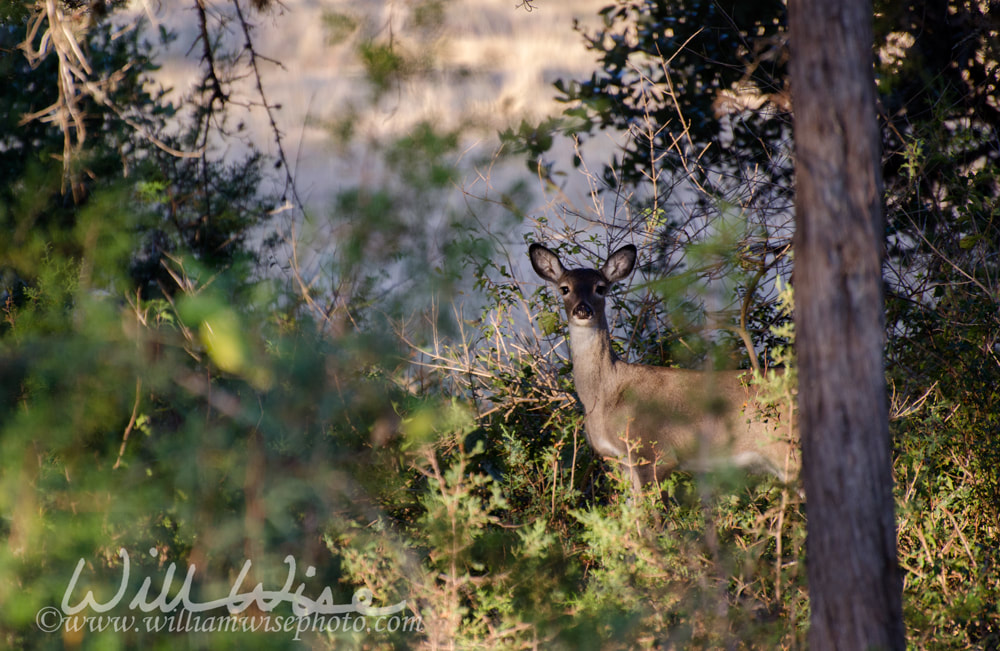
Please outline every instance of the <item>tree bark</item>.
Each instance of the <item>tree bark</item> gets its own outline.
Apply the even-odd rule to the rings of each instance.
[[[879,133],[876,120],[873,69],[872,5],[870,0],[789,0],[790,68],[796,157],[795,312],[799,366],[799,419],[803,452],[802,477],[808,506],[807,569],[811,607],[809,649],[906,649],[902,615],[902,580],[897,560],[888,412],[883,360],[884,322],[881,270],[884,243]]]

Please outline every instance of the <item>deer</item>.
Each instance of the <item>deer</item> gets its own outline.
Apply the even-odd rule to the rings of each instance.
[[[620,360],[613,349],[606,313],[605,300],[611,287],[631,274],[637,262],[637,248],[629,243],[610,254],[600,269],[588,268],[565,269],[558,255],[540,243],[529,246],[529,258],[536,274],[559,290],[566,311],[573,379],[578,397],[583,406],[586,441],[597,455],[617,461],[627,470],[634,491],[638,495],[651,484],[659,485],[669,474],[679,469],[702,473],[731,466],[758,474],[771,474],[784,484],[796,478],[798,469],[797,436],[789,409],[774,408],[759,401],[756,387],[745,381],[743,371],[693,370],[628,363]]]

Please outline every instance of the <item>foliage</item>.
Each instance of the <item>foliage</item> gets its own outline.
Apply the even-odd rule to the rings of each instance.
[[[900,556],[912,560],[906,582],[907,622],[920,648],[993,647],[997,640],[996,601],[985,596],[998,581],[993,558],[975,551],[993,548],[998,502],[996,391],[1000,370],[997,354],[997,196],[997,66],[996,16],[984,5],[942,2],[907,5],[875,2],[874,48],[883,132],[887,249],[886,268],[889,379],[894,391],[896,469],[900,482]],[[741,265],[791,277],[789,258],[767,257],[785,246],[790,229],[790,131],[787,127],[784,6],[779,3],[622,2],[603,9],[604,25],[584,38],[599,58],[598,70],[587,80],[560,80],[555,87],[568,106],[562,117],[507,133],[508,141],[530,155],[544,175],[555,177],[555,164],[544,160],[557,132],[588,139],[597,128],[624,134],[624,150],[605,164],[598,190],[619,195],[639,217],[657,216],[651,229],[664,242],[661,272],[694,271],[710,278],[704,265],[680,265],[725,212],[717,206],[736,205],[742,218],[760,225],[761,243]],[[956,600],[946,566],[930,560],[968,547],[962,560],[976,586],[968,600]],[[753,281],[741,289],[752,314],[766,308],[758,324],[775,324],[774,302],[756,294]],[[616,223],[634,228],[635,216]],[[921,504],[936,509],[920,518]],[[944,474],[926,473],[929,463]],[[927,528],[937,529],[932,543]]]
[[[764,170],[775,191],[787,190],[791,171],[790,161],[775,148],[788,138],[785,37],[782,2],[721,3],[683,0],[667,3],[643,0],[621,0],[601,10],[604,26],[592,34],[584,34],[588,46],[597,55],[599,68],[588,80],[555,82],[561,99],[572,106],[567,112],[571,133],[591,134],[594,129],[614,129],[630,133],[626,148],[604,175],[608,178],[612,171],[628,183],[643,183],[654,167],[684,173],[691,170],[726,170],[738,174],[741,168]],[[712,183],[708,174],[695,173],[698,183]],[[739,177],[720,183],[731,188],[741,185]],[[705,149],[706,139],[713,145]]]
[[[1000,122],[990,96],[996,83],[996,16],[977,5],[934,3],[917,12],[890,5],[875,23],[887,44],[878,61],[885,123],[885,162],[888,250],[887,268],[890,377],[900,395],[910,397],[896,428],[898,481],[900,486],[900,557],[906,571],[907,618],[912,637],[921,648],[994,648],[1000,638],[996,593],[1000,580],[994,551],[1000,493],[996,388],[1000,375],[996,341],[999,315],[997,246],[1000,241],[996,212],[1000,173],[995,138]]]
[[[555,296],[520,279],[525,239],[543,238],[569,258],[594,263],[612,244],[593,224],[641,244],[643,265],[633,283],[610,295],[614,347],[629,361],[700,366],[707,362],[792,367],[769,379],[777,398],[789,400],[795,385],[790,293],[788,116],[783,107],[782,4],[620,2],[604,11],[605,29],[587,37],[602,67],[590,80],[559,86],[570,112],[549,124],[578,137],[627,124],[633,138],[607,171],[591,175],[580,149],[573,161],[594,190],[635,188],[614,214],[539,216],[525,224],[524,195],[516,185],[498,199],[456,195],[464,133],[419,123],[401,138],[363,143],[379,174],[340,193],[327,215],[305,214],[284,156],[224,159],[212,145],[243,136],[233,113],[240,71],[226,64],[261,60],[250,44],[228,60],[203,36],[203,81],[189,98],[172,99],[149,84],[155,53],[144,28],[111,37],[112,23],[95,20],[85,45],[98,77],[125,69],[112,104],[131,118],[85,96],[88,135],[68,171],[54,156],[64,150],[63,134],[47,122],[18,123],[20,115],[55,102],[51,59],[31,70],[17,50],[30,14],[20,3],[2,3],[0,167],[0,298],[0,638],[6,648],[160,648],[799,648],[805,637],[804,507],[793,490],[758,477],[674,474],[658,494],[632,501],[617,470],[587,446],[564,345],[565,325]],[[912,9],[881,7],[878,33],[907,52],[880,60],[880,88],[885,102],[890,378],[894,387],[900,560],[906,572],[907,625],[914,648],[994,648],[997,643],[998,409],[995,119],[987,95],[995,46],[977,8],[963,5],[940,19],[951,29],[940,43]],[[73,599],[112,600],[124,573],[123,547],[129,554],[128,599],[149,579],[172,598],[183,590],[166,572],[196,567],[191,599],[203,601],[256,585],[314,596],[327,587],[336,604],[407,605],[400,614],[328,620],[326,630],[254,633],[40,630],[35,616],[44,607],[58,605],[79,559],[85,561]],[[367,73],[373,103],[427,62],[358,15],[327,15],[331,46],[349,42]],[[443,5],[427,1],[410,12],[423,44],[433,44]],[[535,158],[551,147],[552,132],[526,125],[507,139]],[[217,610],[211,626],[250,626],[265,614],[259,602],[233,618]],[[363,109],[330,127],[337,146],[351,147]],[[293,206],[297,236],[268,219],[278,205]],[[955,43],[972,49],[956,69],[944,55]],[[270,614],[300,623],[287,601]],[[258,191],[275,179],[283,197]],[[767,100],[751,107],[743,91]]]

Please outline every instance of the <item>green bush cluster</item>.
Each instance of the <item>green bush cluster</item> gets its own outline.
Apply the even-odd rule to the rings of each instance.
[[[91,136],[69,172],[53,154],[63,151],[62,135],[51,124],[3,122],[0,162],[0,388],[0,645],[10,648],[546,648],[802,648],[808,619],[804,545],[807,508],[794,490],[765,478],[677,473],[642,499],[630,499],[626,479],[588,448],[562,342],[565,328],[555,297],[517,276],[525,242],[508,234],[516,225],[584,260],[606,243],[590,230],[559,230],[542,217],[527,224],[521,187],[484,202],[449,200],[463,154],[460,135],[420,124],[404,139],[374,148],[386,167],[383,182],[342,192],[329,216],[311,216],[302,239],[291,239],[271,217],[281,199],[257,191],[265,176],[262,155],[226,163],[212,150],[193,160],[170,157],[97,105],[88,107]],[[996,170],[991,158],[972,171],[948,165],[949,145],[967,152],[990,140],[979,129],[959,130],[943,112],[915,125],[886,156],[898,171],[886,186],[890,243],[887,357],[893,396],[899,559],[904,570],[907,631],[913,649],[998,647],[998,419]],[[636,200],[633,233],[649,239],[649,258],[633,288],[613,293],[614,347],[624,358],[656,364],[751,363],[738,349],[764,345],[763,362],[794,367],[791,295],[769,277],[789,263],[782,226],[747,221],[749,204],[780,213],[777,190],[741,204],[739,192],[701,197],[695,218],[715,219],[711,237],[688,238],[678,263],[669,247],[688,233],[671,202],[649,195]],[[137,594],[189,595],[198,602],[262,590],[355,606],[333,629],[300,631],[293,599],[200,613],[200,631],[99,629],[102,621],[73,618],[57,632],[43,630],[38,613],[59,605],[79,566],[71,602],[118,603],[107,615],[144,615],[125,606]],[[119,102],[135,109],[150,131],[175,144],[207,142],[218,97],[189,97],[195,118],[180,134],[167,135],[165,119],[181,109],[146,88],[153,58],[139,36],[115,39],[97,28],[89,45],[109,72],[132,63]],[[51,67],[29,72],[16,49],[0,50],[0,96],[7,118],[25,112],[26,96],[49,102]],[[378,97],[408,68],[391,47],[372,41],[364,52]],[[299,266],[277,272],[270,260],[294,260],[308,239],[332,232],[337,246],[308,253],[319,272],[307,279]],[[1,3],[5,45],[23,38],[24,10]],[[655,14],[634,1],[606,18],[644,16],[643,33],[656,34]],[[793,373],[767,380],[777,401],[794,398]],[[237,632],[266,616],[293,625],[292,630]],[[584,98],[602,120],[615,117],[597,96]],[[776,139],[787,131],[771,113],[761,122]],[[603,92],[597,82],[572,88],[573,97]],[[755,139],[750,159],[766,155],[767,143]],[[701,15],[707,5],[684,3],[687,15]],[[769,66],[756,83],[781,77]],[[712,83],[701,75],[685,93]],[[475,298],[453,312],[463,291]],[[68,172],[79,198],[62,186]],[[645,164],[632,148],[632,170]],[[705,303],[723,304],[709,319]]]

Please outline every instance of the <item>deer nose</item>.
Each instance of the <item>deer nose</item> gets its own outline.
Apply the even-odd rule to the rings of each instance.
[[[593,316],[593,310],[586,302],[581,302],[576,305],[571,314],[576,318],[583,320],[590,320]]]

